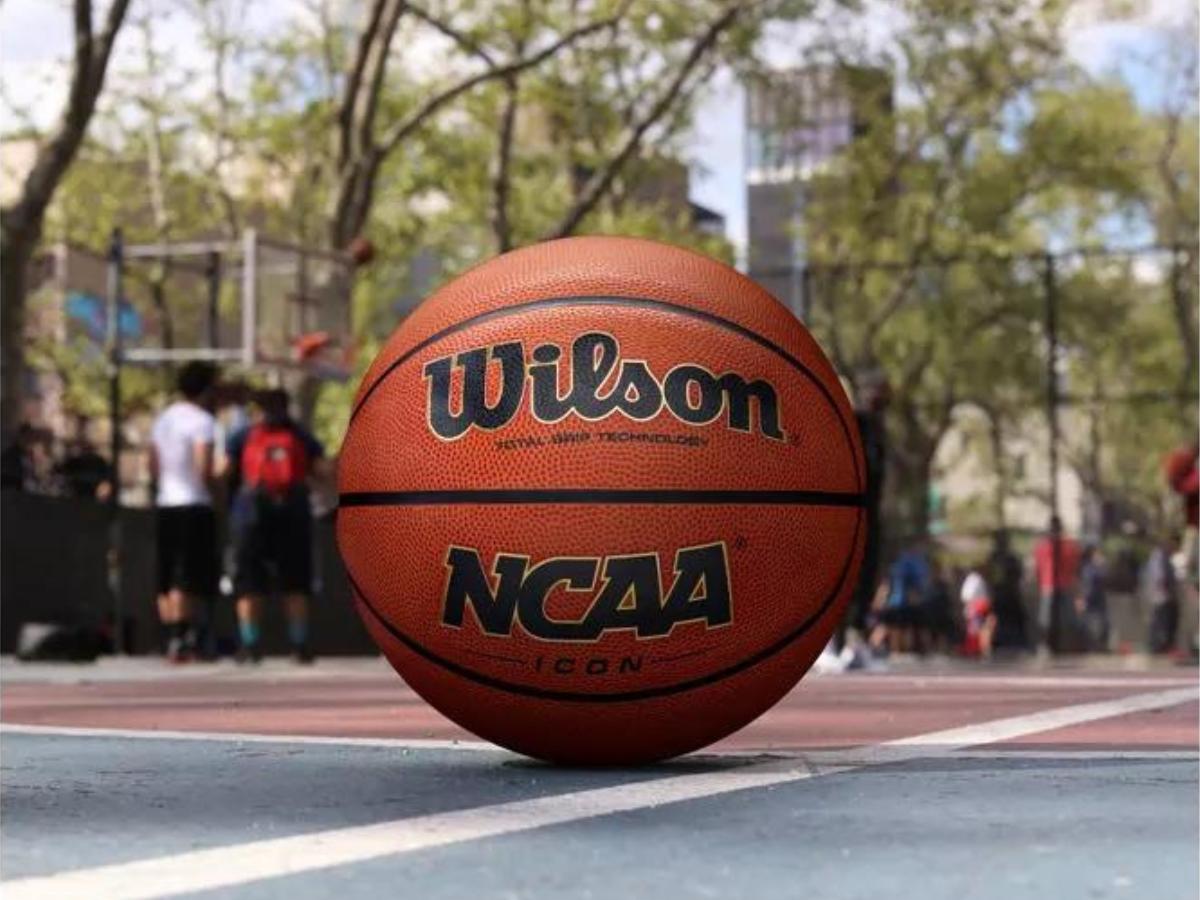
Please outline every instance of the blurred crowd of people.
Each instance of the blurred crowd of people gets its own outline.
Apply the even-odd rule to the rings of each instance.
[[[322,445],[290,413],[290,397],[282,388],[262,391],[248,398],[218,387],[218,370],[211,364],[193,361],[179,370],[176,398],[156,417],[150,433],[150,467],[155,498],[158,610],[166,635],[165,653],[171,663],[213,658],[217,652],[203,625],[212,621],[212,604],[221,592],[234,596],[238,636],[236,658],[245,664],[262,662],[262,603],[269,597],[279,597],[285,607],[292,658],[299,663],[311,663],[315,657],[309,640],[309,605],[313,576],[313,520],[311,486],[331,474]],[[224,427],[214,415],[220,404],[236,413]]]
[[[294,660],[306,664],[314,659],[308,631],[308,608],[313,582],[313,486],[322,487],[331,471],[320,443],[290,414],[288,393],[280,389],[251,392],[244,384],[221,385],[215,365],[192,361],[177,372],[176,395],[155,418],[149,434],[148,457],[154,508],[157,603],[166,657],[173,662],[214,659],[220,650],[213,628],[215,603],[223,594],[234,597],[237,623],[237,660],[254,664],[262,660],[261,625],[264,599],[279,596],[286,610],[288,638]],[[24,424],[2,455],[4,489],[97,502],[110,500],[114,486],[111,464],[88,439],[88,421],[76,422],[75,438],[58,448],[50,431]]]
[[[1195,577],[1178,533],[1153,543],[1140,561],[1135,554],[1123,553],[1116,571],[1097,544],[1082,544],[1064,533],[1057,518],[1045,534],[1037,539],[1025,560],[1013,550],[1008,531],[994,532],[989,553],[973,564],[947,564],[947,553],[926,537],[915,537],[897,554],[876,586],[869,605],[847,641],[853,647],[846,660],[860,654],[859,665],[897,653],[934,654],[986,658],[1000,652],[1017,653],[1046,648],[1079,652],[1108,652],[1114,648],[1109,598],[1114,585],[1132,588],[1137,608],[1145,618],[1145,651],[1162,655],[1196,650],[1180,646],[1179,628],[1184,601],[1196,602]],[[1135,578],[1126,577],[1132,565]]]
[[[1145,635],[1145,651],[1156,654],[1197,654],[1197,634],[1180,641],[1180,622],[1186,604],[1195,610],[1198,595],[1197,550],[1200,545],[1200,446],[1193,442],[1170,453],[1164,464],[1165,483],[1180,502],[1179,530],[1159,536],[1137,550],[1125,546],[1113,562],[1107,559],[1101,542],[1083,542],[1065,533],[1061,519],[1053,515],[1045,532],[1034,540],[1025,558],[1016,552],[1008,530],[994,531],[987,554],[973,561],[959,548],[941,547],[924,533],[909,537],[887,561],[881,550],[888,542],[882,511],[887,464],[886,413],[892,394],[885,378],[868,376],[858,385],[860,402],[856,416],[864,447],[868,533],[860,578],[840,633],[822,657],[831,668],[865,668],[892,654],[950,654],[986,659],[998,652],[1103,652],[1136,648],[1115,644],[1109,600],[1115,589],[1134,596]]]

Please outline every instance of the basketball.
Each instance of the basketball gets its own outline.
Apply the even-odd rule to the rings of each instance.
[[[362,235],[358,235],[352,239],[348,246],[346,251],[350,256],[356,266],[364,266],[370,263],[374,259],[375,249],[373,243],[370,239]]]
[[[646,240],[580,236],[513,251],[476,267],[431,295],[397,328],[367,372],[356,396],[339,463],[338,543],[365,626],[402,678],[441,713],[482,738],[531,757],[571,764],[640,764],[693,751],[731,734],[769,709],[799,681],[828,641],[854,588],[865,536],[865,468],[854,416],[834,369],[810,334],[778,300],[735,270],[696,253]]]

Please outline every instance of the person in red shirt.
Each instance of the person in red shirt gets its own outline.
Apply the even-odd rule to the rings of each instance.
[[[1071,538],[1063,535],[1062,521],[1055,515],[1051,520],[1048,532],[1037,541],[1034,548],[1034,568],[1040,597],[1038,621],[1043,644],[1054,650],[1061,637],[1063,598],[1070,596],[1077,585],[1080,562],[1080,549],[1078,543]],[[1060,598],[1059,603],[1054,603],[1056,594]],[[1060,609],[1056,616],[1055,610],[1056,604]],[[1057,543],[1057,559],[1054,551]]]
[[[280,595],[286,604],[289,636],[294,661],[308,665],[314,658],[308,639],[309,603],[313,579],[312,514],[308,481],[325,474],[323,445],[289,415],[289,395],[280,388],[261,393],[257,401],[262,413],[261,420],[229,437],[227,447],[232,504],[231,519],[235,547],[234,588],[236,593],[240,643],[239,662],[261,662],[260,633],[262,599],[273,593]]]
[[[1186,547],[1186,578],[1182,585],[1185,602],[1195,606],[1200,594],[1200,519],[1200,444],[1194,441],[1178,448],[1166,457],[1164,471],[1168,485],[1181,497],[1187,526]],[[1189,639],[1193,656],[1200,656],[1200,632]]]
[[[1194,443],[1178,448],[1168,455],[1164,464],[1166,479],[1169,485],[1182,498],[1187,525],[1191,528],[1200,527],[1200,464],[1200,444]]]

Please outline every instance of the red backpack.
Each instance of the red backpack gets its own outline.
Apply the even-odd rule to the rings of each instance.
[[[249,488],[260,492],[274,499],[283,500],[306,481],[308,466],[308,454],[303,442],[291,428],[283,426],[256,425],[250,429],[242,452],[241,467],[243,483]]]

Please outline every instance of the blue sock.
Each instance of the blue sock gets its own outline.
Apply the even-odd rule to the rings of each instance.
[[[307,620],[290,619],[288,625],[288,632],[290,641],[293,647],[298,647],[304,646],[307,642],[308,628]]]
[[[239,622],[239,634],[241,645],[245,647],[253,647],[259,642],[260,631],[258,623],[243,620]]]

